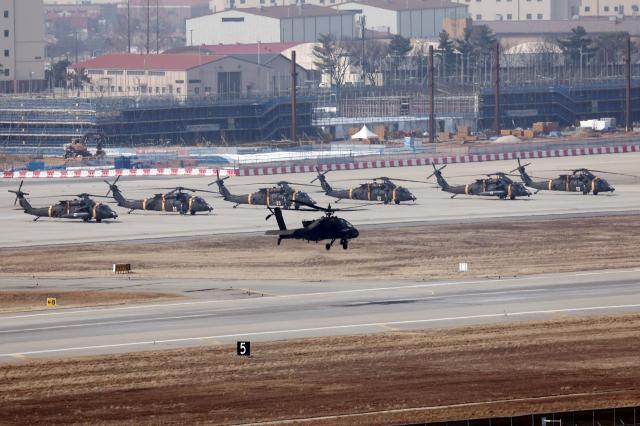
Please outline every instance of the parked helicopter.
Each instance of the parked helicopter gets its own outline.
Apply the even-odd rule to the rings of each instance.
[[[297,190],[290,186],[289,182],[283,181],[277,182],[275,187],[267,188],[260,188],[258,191],[247,194],[238,195],[232,194],[223,182],[230,176],[220,178],[219,173],[216,180],[208,185],[217,184],[219,192],[225,201],[235,203],[234,208],[241,204],[255,205],[274,206],[280,207],[286,209],[300,209],[300,202],[315,205],[316,202],[305,192]]]
[[[318,175],[311,182],[319,180],[322,188],[326,195],[336,198],[340,201],[343,199],[352,199],[366,201],[379,201],[385,204],[393,203],[398,204],[403,201],[415,201],[416,197],[406,188],[398,186],[387,177],[377,178],[372,182],[368,183],[364,183],[354,188],[334,190],[328,182],[325,175],[330,171],[321,172],[317,166],[316,168]],[[419,181],[410,181],[413,182],[421,182]]]
[[[477,179],[474,183],[463,185],[449,185],[442,175],[442,170],[447,166],[445,165],[438,169],[433,163],[434,172],[426,178],[428,179],[435,175],[437,180],[437,184],[442,190],[453,194],[451,198],[461,194],[467,195],[486,196],[494,196],[502,199],[509,198],[512,200],[517,197],[530,196],[531,194],[522,183],[515,182],[504,173],[499,172],[492,174],[488,174],[487,178]]]
[[[525,168],[532,163],[528,163],[523,166],[518,158],[518,167],[510,172],[518,171],[522,179],[526,186],[536,189],[536,193],[541,190],[574,192],[582,192],[585,196],[591,192],[594,196],[601,192],[614,192],[615,190],[607,181],[594,175],[593,171],[601,173],[617,174],[624,175],[624,174],[599,171],[595,170],[591,171],[587,169],[583,168],[571,170],[572,174],[560,174],[557,178],[538,181],[534,181],[527,172]]]
[[[111,192],[115,200],[120,207],[129,208],[128,214],[136,210],[146,210],[166,212],[178,212],[183,215],[188,213],[194,215],[198,212],[210,212],[214,209],[201,197],[188,194],[187,192],[212,192],[214,191],[200,190],[182,187],[168,188],[158,188],[161,189],[171,189],[166,193],[156,194],[152,197],[143,199],[126,199],[117,185],[117,183],[121,176],[118,176],[113,183],[106,180],[103,181],[109,186],[108,197]]]
[[[337,209],[332,209],[330,205],[326,208],[304,202],[298,202],[310,208],[304,211],[321,211],[325,212],[325,216],[314,220],[302,220],[303,227],[295,229],[287,229],[282,213],[281,208],[277,207],[273,208],[267,207],[271,213],[266,217],[267,221],[271,216],[275,216],[279,229],[267,231],[265,235],[278,235],[278,246],[283,239],[299,239],[317,242],[323,240],[332,240],[325,245],[326,250],[330,250],[335,241],[339,241],[345,251],[348,247],[348,241],[359,237],[359,232],[354,226],[344,219],[334,216],[335,212],[348,210],[351,211],[357,210],[355,205],[353,208]]]
[[[105,219],[115,219],[119,216],[108,205],[96,202],[91,199],[93,195],[84,193],[78,194],[76,199],[60,201],[56,204],[45,207],[33,207],[25,197],[28,193],[21,191],[23,184],[22,180],[17,190],[9,190],[9,192],[16,194],[14,205],[19,201],[20,205],[26,214],[35,215],[34,221],[37,221],[40,217],[44,217],[68,219],[81,219],[86,222],[93,220],[98,223]]]

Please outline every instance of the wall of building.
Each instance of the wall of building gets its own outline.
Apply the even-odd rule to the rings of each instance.
[[[640,0],[582,0],[580,7],[580,16],[614,16],[618,15],[635,16],[640,15]]]
[[[354,15],[331,15],[327,16],[297,17],[280,19],[281,39],[282,42],[291,42],[295,41],[306,42],[315,42],[323,34],[333,34],[337,40],[344,39],[351,39],[355,37],[354,19]]]
[[[400,35],[407,38],[430,38],[437,37],[443,28],[445,19],[456,20],[460,20],[465,19],[468,15],[466,7],[459,7],[455,8],[443,8],[415,10],[405,10],[399,11],[397,16],[399,32]]]
[[[3,91],[12,91],[15,83],[17,91],[28,91],[29,81],[34,90],[42,85],[44,78],[44,16],[42,0],[0,0],[0,60],[3,70],[0,74],[0,80]]]
[[[265,66],[232,57],[228,57],[184,71],[158,70],[86,69],[90,82],[84,83],[80,95],[84,97],[158,96],[188,97],[193,96],[217,96],[226,94],[219,92],[219,79],[221,75],[230,75],[221,73],[240,73],[239,95],[262,94],[275,94],[288,91],[290,86],[290,71],[281,69],[285,66],[280,64],[276,67]]]
[[[387,31],[393,34],[398,34],[398,22],[396,12],[391,10],[379,8],[363,4],[349,2],[345,2],[334,7],[341,10],[358,10],[362,12],[355,15],[355,20],[359,19],[361,15],[365,15],[367,28],[383,31]]]
[[[280,42],[280,20],[243,12],[239,10],[230,10],[192,19],[186,20],[186,35],[189,43],[192,35],[193,45],[208,44],[225,44],[265,42]]]
[[[577,15],[579,11],[579,0],[451,0],[455,2],[468,5],[471,18],[475,21],[512,20],[555,20],[570,19],[573,15]]]

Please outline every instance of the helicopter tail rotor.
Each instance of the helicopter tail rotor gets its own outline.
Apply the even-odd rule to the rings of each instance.
[[[19,198],[21,198],[25,195],[29,195],[28,193],[24,192],[21,191],[22,185],[23,187],[23,179],[20,183],[19,188],[16,190],[9,190],[7,191],[16,194],[16,197],[14,201],[14,207],[17,203]]]
[[[315,168],[318,174],[310,183],[312,183],[319,179],[321,176],[325,176],[330,170],[325,170],[327,171],[322,172],[319,166],[315,165],[317,166]]]
[[[433,168],[434,168],[434,172],[430,175],[427,178],[427,180],[434,176],[435,175],[439,173],[445,168],[448,166],[446,164],[439,168],[436,168],[435,164],[432,164]]]

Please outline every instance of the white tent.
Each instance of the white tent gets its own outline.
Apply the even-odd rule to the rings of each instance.
[[[358,132],[351,136],[351,139],[353,140],[360,139],[358,140],[367,139],[377,139],[379,138],[377,134],[368,129],[367,125],[363,125],[363,126]]]

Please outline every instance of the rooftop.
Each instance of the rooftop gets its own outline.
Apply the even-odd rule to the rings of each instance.
[[[285,43],[260,43],[238,44],[224,44],[212,45],[190,46],[181,47],[169,50],[165,53],[179,53],[205,51],[216,54],[223,55],[256,54],[269,54],[267,53],[279,54],[302,43],[299,42],[287,42]]]
[[[217,13],[231,13],[235,12],[240,13],[246,13],[268,17],[276,19],[299,17],[329,16],[340,15],[352,15],[356,12],[347,10],[340,10],[328,7],[324,7],[305,4],[303,5],[272,6],[261,8],[252,8],[230,9]]]
[[[446,0],[353,0],[346,3],[355,3],[378,8],[396,11],[405,10],[437,9],[448,8],[466,7],[466,5]]]
[[[487,25],[495,34],[509,34],[513,35],[522,34],[568,34],[572,29],[582,25],[588,33],[627,32],[633,36],[640,36],[640,19],[633,17],[625,17],[624,19],[616,20],[611,20],[607,18],[583,18],[575,20],[569,20],[501,21],[483,21],[474,23],[477,25]]]
[[[217,61],[226,57],[226,55],[219,55],[171,54],[128,54],[108,54],[94,58],[71,65],[75,69],[81,68],[88,69],[136,70],[156,70],[185,71],[204,64]]]

